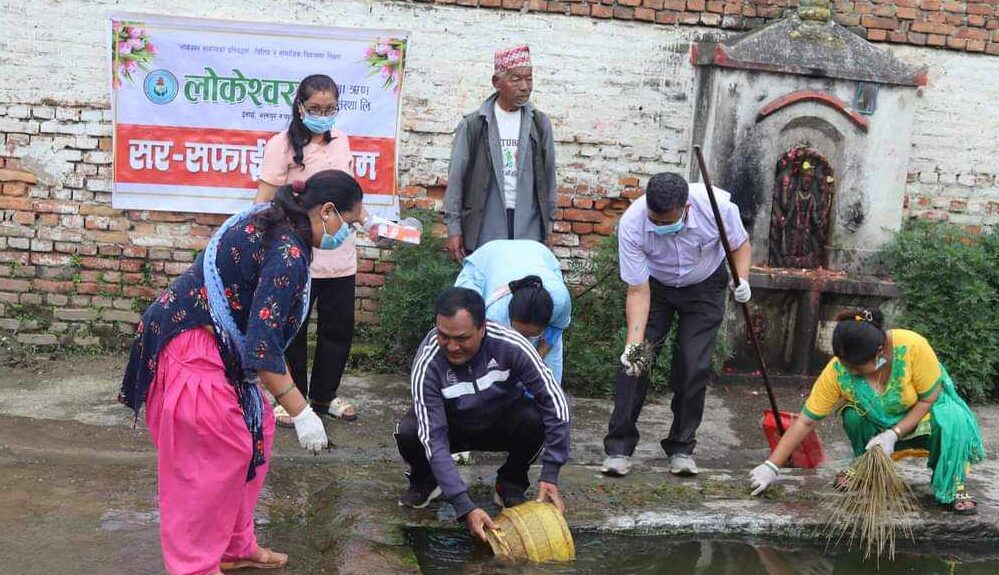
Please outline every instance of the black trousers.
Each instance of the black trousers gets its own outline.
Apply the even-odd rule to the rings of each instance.
[[[354,331],[355,275],[346,277],[313,279],[311,284],[310,303],[310,318],[313,308],[318,309],[317,340],[312,368],[311,381],[308,377],[308,321],[302,326],[292,343],[286,350],[285,356],[294,382],[303,395],[320,408],[328,406],[337,396],[338,390],[348,359]]]
[[[506,463],[497,471],[497,482],[505,493],[524,493],[529,486],[528,469],[541,452],[545,436],[543,422],[533,402],[525,398],[520,398],[514,403],[488,428],[472,431],[455,426],[449,420],[448,437],[451,452],[472,451],[508,452]],[[397,425],[395,436],[400,455],[410,467],[409,476],[410,483],[416,485],[436,484],[424,447],[417,434],[417,422],[414,410],[410,409]]]
[[[678,323],[669,382],[674,393],[671,405],[673,420],[668,437],[660,442],[667,455],[692,454],[696,444],[695,435],[702,418],[707,383],[710,372],[710,362],[718,329],[724,317],[726,293],[729,276],[724,263],[708,278],[697,284],[680,288],[672,288],[650,279],[650,309],[644,339],[653,344],[656,359],[676,315]],[[622,366],[616,382],[614,408],[604,440],[605,453],[609,455],[632,455],[639,440],[639,434],[636,424],[645,400],[651,377],[650,372],[643,372],[640,377],[628,376]]]

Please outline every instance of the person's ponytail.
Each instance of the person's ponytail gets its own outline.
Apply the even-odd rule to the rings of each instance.
[[[550,294],[544,288],[541,278],[535,275],[532,275],[510,282],[508,286],[512,295],[509,305],[509,313],[511,320],[535,326],[547,326],[553,314],[554,305]]]

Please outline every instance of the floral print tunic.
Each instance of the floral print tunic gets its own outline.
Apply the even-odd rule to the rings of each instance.
[[[248,371],[266,371],[283,374],[287,371],[283,351],[299,330],[308,283],[311,249],[289,228],[276,230],[268,241],[253,214],[226,231],[219,244],[217,263],[230,309],[237,326],[246,336],[246,346],[243,357],[230,357],[235,353],[219,346],[229,380],[236,386]],[[191,267],[174,281],[144,313],[138,327],[118,399],[138,414],[155,376],[159,352],[177,335],[187,330],[212,325],[204,278],[202,253]]]

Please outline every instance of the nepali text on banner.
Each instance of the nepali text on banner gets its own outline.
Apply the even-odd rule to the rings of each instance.
[[[407,36],[405,32],[245,23],[133,14],[115,14],[110,17],[109,44],[114,122],[114,181],[112,203],[117,208],[219,213],[234,213],[250,204],[257,188],[264,146],[271,136],[288,128],[299,80],[311,74],[326,74],[338,82],[339,94],[335,127],[347,133],[353,158],[354,175],[364,190],[368,210],[391,219],[398,218],[397,179],[397,144]]]

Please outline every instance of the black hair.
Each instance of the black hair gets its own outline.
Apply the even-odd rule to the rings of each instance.
[[[551,296],[543,286],[541,278],[535,275],[530,275],[518,280],[513,281],[508,284],[512,295],[509,305],[509,315],[512,320],[535,326],[547,326],[551,319],[554,306]]]
[[[324,170],[314,174],[305,181],[285,185],[278,188],[269,208],[256,215],[256,221],[261,228],[264,235],[264,247],[266,247],[280,231],[289,229],[298,234],[304,244],[311,250],[313,243],[311,223],[307,212],[316,206],[331,202],[341,214],[352,210],[363,198],[362,188],[351,175],[339,170]]]
[[[884,323],[884,315],[878,308],[842,312],[837,317],[837,323],[832,336],[832,344],[834,355],[842,361],[850,365],[862,365],[872,360],[885,343],[886,334],[883,327]]]
[[[685,206],[689,195],[689,187],[687,181],[679,174],[667,172],[654,175],[650,179],[646,187],[646,203],[649,210],[656,213],[664,213],[676,208]]]
[[[434,309],[434,316],[452,317],[461,310],[465,310],[471,315],[476,328],[481,328],[485,321],[485,302],[479,293],[471,289],[456,287],[451,287],[440,292],[435,300]]]
[[[304,167],[304,148],[311,140],[314,134],[305,126],[299,108],[299,104],[304,105],[305,101],[317,93],[324,92],[332,92],[339,103],[339,90],[337,85],[331,77],[321,74],[306,76],[299,84],[292,107],[292,118],[288,131],[289,138],[294,152],[293,159],[295,164]],[[325,144],[332,140],[332,135],[327,131],[323,136]]]

